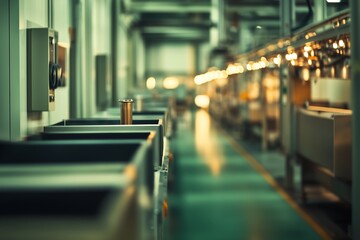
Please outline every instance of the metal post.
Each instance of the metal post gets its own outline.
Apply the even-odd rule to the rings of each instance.
[[[10,118],[10,140],[14,141],[18,141],[22,139],[23,135],[21,126],[22,122],[22,112],[21,107],[22,101],[21,91],[20,64],[20,38],[19,23],[20,19],[19,14],[19,8],[20,4],[19,0],[15,0],[13,1],[9,1],[10,17],[10,23],[9,27],[10,31],[9,41],[10,41],[9,47],[10,53],[9,51],[10,79]]]
[[[218,12],[219,4],[219,0],[212,0],[211,3],[212,4],[211,9],[210,15],[211,21],[213,25],[210,29],[210,44],[212,48],[217,47],[219,44],[219,27],[218,29],[219,23],[219,10]]]
[[[0,59],[0,79],[2,79],[0,82],[0,107],[1,111],[0,120],[0,140],[10,140],[10,95],[9,91],[10,87],[10,67],[9,63],[10,55],[9,48],[10,50],[10,31],[9,27],[10,25],[9,21],[10,21],[9,0],[0,0],[0,6],[1,4],[0,13],[0,28],[4,37],[0,38],[0,52],[2,53],[2,57]]]
[[[360,49],[358,43],[360,40],[360,33],[358,28],[360,25],[360,2],[357,0],[351,0],[350,3],[351,30],[350,34],[351,38],[351,66],[352,100],[352,109],[353,113],[352,124],[352,239],[360,239],[360,230],[358,226],[360,226],[360,153],[359,149],[360,139],[360,94]]]
[[[111,39],[111,53],[112,51],[111,58],[111,106],[115,107],[117,104],[117,98],[118,100],[117,91],[117,83],[116,78],[117,80],[118,62],[118,25],[119,21],[118,20],[120,15],[119,10],[120,12],[120,1],[114,0],[112,0],[111,5],[112,3],[111,18],[111,32],[112,30]]]
[[[224,0],[218,0],[218,14],[219,18],[218,27],[218,32],[219,36],[218,40],[220,44],[223,44],[226,40],[226,26],[225,9],[225,4]]]
[[[281,29],[281,35],[282,37],[286,37],[291,35],[291,30],[295,22],[295,4],[294,0],[281,0],[280,4],[281,12],[281,21],[280,25]]]
[[[288,67],[283,59],[280,68],[280,107],[280,124],[281,128],[282,145],[285,151],[286,155],[285,167],[286,175],[286,186],[289,188],[293,188],[294,169],[293,156],[293,146],[292,139],[295,139],[294,132],[292,127],[293,117],[293,107],[291,101],[291,90],[290,92],[291,81]],[[282,37],[287,37],[291,36],[291,30],[295,22],[294,0],[281,0],[280,4],[281,12],[281,22],[280,24]],[[286,102],[282,102],[285,100],[286,98]]]
[[[326,19],[327,15],[326,1],[324,0],[320,0],[322,1],[316,0],[318,1],[314,1],[314,22],[320,22],[325,19]]]

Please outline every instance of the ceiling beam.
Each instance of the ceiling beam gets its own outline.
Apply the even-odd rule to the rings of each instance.
[[[208,35],[208,30],[201,29],[190,27],[176,27],[158,26],[151,26],[147,27],[143,27],[140,31],[144,34],[165,34],[170,35],[189,36],[195,36],[202,35],[200,36]]]
[[[161,2],[151,1],[147,2],[125,1],[128,3],[125,5],[125,9],[127,12],[136,13],[199,13],[203,12],[206,13],[210,12],[211,8],[211,5],[207,4],[201,4],[193,3],[189,4],[178,2]]]
[[[208,39],[209,35],[209,31],[207,30],[191,27],[177,27],[155,26],[147,26],[149,27],[145,27],[141,28],[141,31],[144,37],[147,38],[162,40],[167,39],[178,39],[199,40]]]
[[[210,13],[211,9],[211,4],[201,3],[177,2],[150,1],[145,2],[141,1],[142,2],[137,1],[127,0],[124,3],[126,12],[135,13]],[[240,3],[231,3],[227,5],[226,10],[229,12],[236,12],[240,13],[253,12],[258,12],[260,11],[266,13],[266,15],[277,16],[279,15],[279,4],[269,3],[248,3],[244,4]],[[297,6],[296,9],[297,12],[307,12],[308,10],[306,6]]]

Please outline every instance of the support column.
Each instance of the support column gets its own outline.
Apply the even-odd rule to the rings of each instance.
[[[291,34],[291,30],[295,23],[295,16],[296,18],[295,9],[295,1],[293,0],[281,0],[280,4],[281,16],[281,21],[280,25],[281,29],[281,36],[283,37],[290,36]]]
[[[290,92],[291,81],[288,67],[283,55],[282,62],[280,68],[280,102],[279,100],[280,108],[280,134],[281,138],[282,146],[285,151],[286,155],[285,167],[286,175],[285,183],[288,188],[293,188],[294,182],[293,183],[294,175],[294,144],[293,140],[295,139],[294,124],[293,110],[293,106],[291,102],[291,90]],[[291,30],[295,22],[295,0],[281,0],[280,4],[281,16],[280,28],[282,37],[287,37],[291,36]]]
[[[212,0],[211,2],[212,6],[211,7],[210,18],[213,25],[210,29],[210,42],[211,48],[215,48],[216,47],[219,45],[219,28],[219,10],[218,12],[219,6],[219,0]]]
[[[119,105],[118,101],[117,88],[117,83],[116,78],[117,80],[118,62],[118,53],[117,55],[118,49],[118,30],[119,26],[118,25],[118,21],[120,14],[120,1],[114,0],[112,0],[111,19],[111,29],[112,33],[111,40],[111,65],[112,63],[111,70],[111,104],[109,104],[113,107],[117,107]]]
[[[21,132],[21,94],[20,66],[20,45],[19,16],[19,0],[9,0],[10,23],[9,48],[9,63],[10,69],[9,73],[10,87],[10,140],[14,141],[18,141],[22,139]]]
[[[360,152],[359,148],[360,142],[360,125],[359,127],[360,119],[360,49],[357,43],[360,41],[360,34],[359,30],[360,22],[360,2],[357,0],[351,0],[350,3],[351,30],[350,34],[351,38],[351,71],[352,93],[352,109],[353,113],[352,124],[352,233],[352,239],[360,239],[360,230],[358,226],[360,226]]]
[[[326,0],[316,0],[318,1],[314,1],[314,21],[315,23],[320,22],[327,18],[327,11],[326,4]]]
[[[10,24],[9,19],[10,21],[9,0],[0,0],[0,28],[2,32],[0,39],[0,52],[2,53],[2,57],[0,59],[0,107],[1,111],[0,118],[0,140],[10,140],[10,94],[9,90],[10,80],[10,74],[9,70],[10,68],[9,64],[10,52],[10,30],[9,28]]]

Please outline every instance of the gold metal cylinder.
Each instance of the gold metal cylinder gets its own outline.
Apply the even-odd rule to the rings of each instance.
[[[123,125],[131,125],[132,123],[132,119],[133,103],[133,99],[121,99],[123,100],[119,100],[121,104],[121,119],[120,124]]]

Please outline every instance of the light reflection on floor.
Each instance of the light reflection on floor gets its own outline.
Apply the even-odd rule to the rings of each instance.
[[[172,147],[175,155],[174,160],[174,171],[173,190],[169,195],[170,216],[169,223],[169,233],[166,239],[181,240],[222,240],[243,239],[248,240],[321,239],[313,230],[265,180],[260,174],[250,167],[247,161],[234,150],[227,140],[212,124],[207,112],[203,111],[198,111],[189,119],[189,113],[184,114],[185,118],[179,120],[179,124],[176,136],[172,141]]]
[[[195,145],[198,152],[204,162],[209,168],[214,176],[218,176],[221,171],[221,167],[224,162],[224,157],[223,152],[221,146],[217,140],[215,133],[211,131],[211,125],[210,118],[207,112],[203,110],[198,110],[195,115]]]

